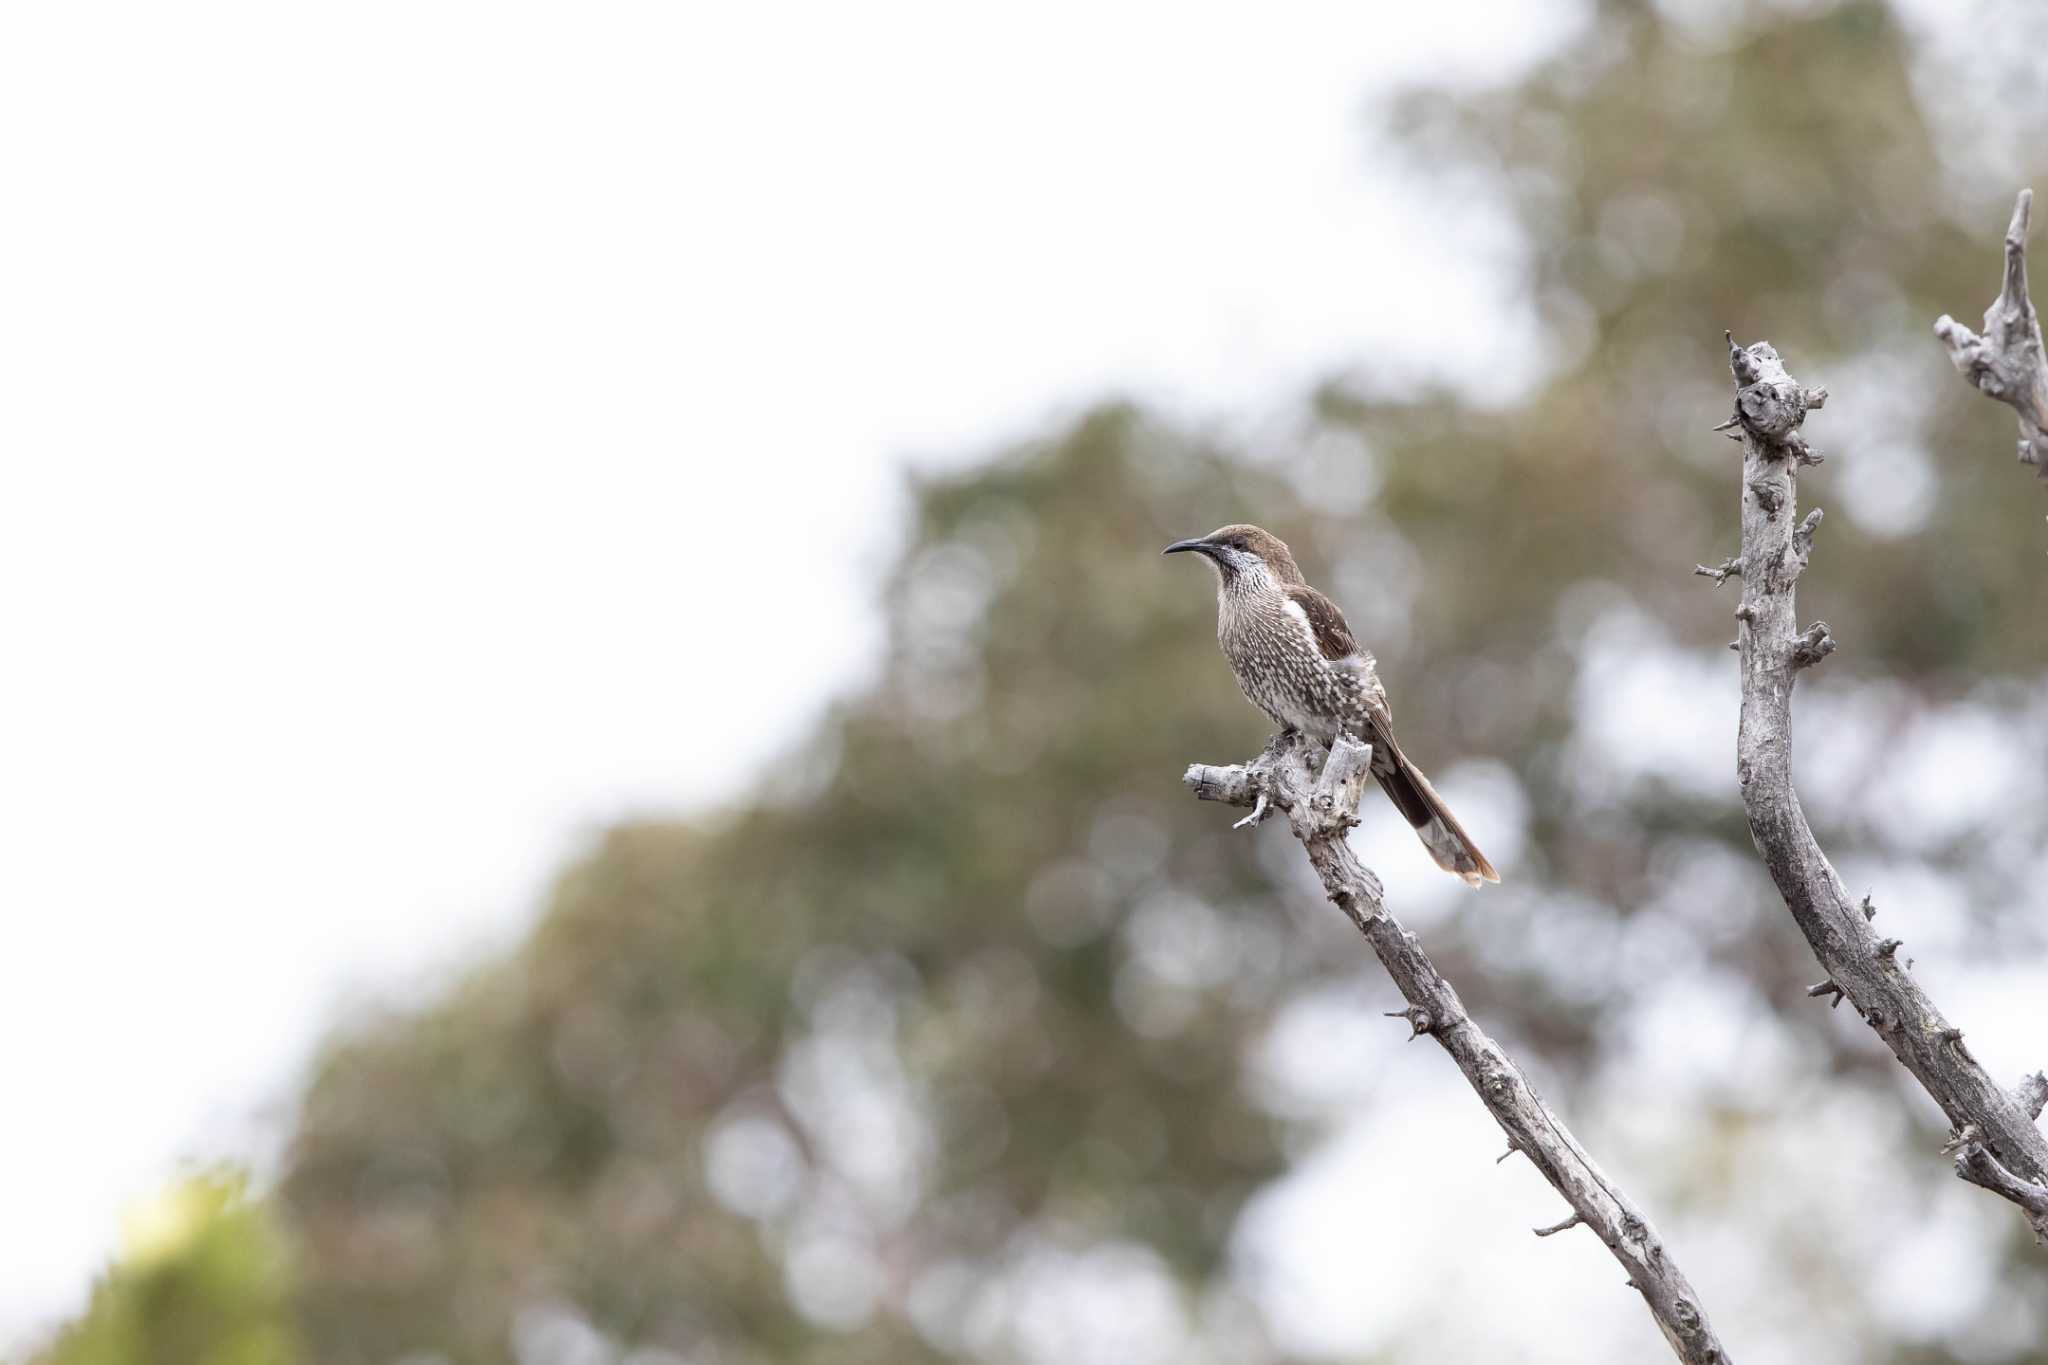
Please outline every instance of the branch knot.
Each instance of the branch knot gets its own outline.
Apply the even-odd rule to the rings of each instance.
[[[1836,644],[1825,622],[1815,622],[1793,641],[1790,661],[1793,668],[1798,670],[1813,666],[1835,651]]]
[[[1411,1032],[1408,1036],[1407,1042],[1434,1030],[1434,1022],[1429,1012],[1417,1005],[1405,1009],[1385,1012],[1386,1017],[1407,1019],[1411,1026]]]
[[[1732,333],[1725,333],[1730,351],[1730,364],[1738,389],[1735,401],[1735,417],[1746,433],[1778,454],[1796,456],[1801,463],[1818,463],[1818,459],[1796,433],[1808,411],[1822,408],[1829,394],[1825,388],[1801,386],[1789,376],[1776,350],[1767,342],[1757,342],[1745,348],[1733,342]]]
[[[1817,507],[1810,510],[1793,533],[1786,557],[1785,575],[1786,581],[1795,581],[1805,570],[1809,562],[1814,536],[1823,519],[1823,510]]]

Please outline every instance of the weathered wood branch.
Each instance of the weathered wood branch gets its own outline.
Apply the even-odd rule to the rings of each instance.
[[[2037,1231],[2037,1239],[2042,1237],[2041,1229],[2048,1220],[2048,1187],[2021,1178],[2008,1169],[1989,1149],[1980,1130],[1970,1123],[1943,1150],[1955,1152],[1955,1170],[1959,1178],[1991,1191],[2021,1207]]]
[[[2015,1093],[2022,1110],[2031,1118],[2039,1120],[2048,1101],[2048,1073],[2037,1071],[2023,1078]]]
[[[1958,371],[1983,393],[2015,408],[2019,423],[2018,461],[2034,466],[2039,477],[2048,479],[2048,382],[2048,362],[2044,362],[2042,330],[2027,290],[2026,245],[2030,223],[2032,191],[2020,190],[2004,242],[2004,268],[2001,291],[1985,313],[1981,337],[1944,313],[1933,326]]]
[[[1964,1047],[1962,1031],[1952,1026],[1898,959],[1899,939],[1879,937],[1870,924],[1875,908],[1852,897],[1814,837],[1791,781],[1791,699],[1796,675],[1831,652],[1835,642],[1821,623],[1800,632],[1796,622],[1795,584],[1809,559],[1815,515],[1797,524],[1797,474],[1813,455],[1798,432],[1807,412],[1822,407],[1827,392],[1795,383],[1768,342],[1740,348],[1730,339],[1730,362],[1737,390],[1736,413],[1743,435],[1741,518],[1742,602],[1738,609],[1742,693],[1737,776],[1754,841],[1793,918],[1828,977],[1807,994],[1845,997],[1939,1106],[1963,1145],[1957,1172],[2019,1204],[2039,1238],[2048,1234],[2048,1141],[2035,1125],[2036,1100],[2048,1090],[2029,1079],[2010,1091],[1996,1084]]]
[[[1191,766],[1183,779],[1199,799],[1284,812],[1332,902],[1360,929],[1408,1004],[1395,1014],[1409,1021],[1412,1037],[1428,1034],[1448,1052],[1507,1136],[1509,1152],[1522,1151],[1571,1207],[1567,1219],[1536,1234],[1547,1237],[1579,1223],[1590,1227],[1627,1271],[1630,1286],[1640,1293],[1679,1360],[1695,1365],[1728,1360],[1692,1289],[1645,1217],[1604,1175],[1499,1044],[1480,1029],[1417,941],[1384,907],[1381,882],[1356,857],[1345,838],[1369,775],[1371,748],[1343,735],[1317,769],[1318,747],[1283,735],[1249,765]]]

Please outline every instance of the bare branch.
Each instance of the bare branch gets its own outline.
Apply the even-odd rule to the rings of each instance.
[[[1844,997],[1843,989],[1832,980],[1824,980],[1808,988],[1806,993],[1809,997],[1818,998],[1823,995],[1833,993],[1830,1008],[1838,1008]]]
[[[2035,1220],[2032,1190],[2048,1177],[2048,1143],[2024,1107],[2033,1091],[2007,1092],[1977,1065],[1956,1029],[1897,961],[1898,938],[1879,939],[1870,923],[1876,911],[1870,897],[1853,898],[1818,844],[1801,808],[1791,777],[1791,698],[1797,673],[1835,647],[1823,624],[1797,630],[1794,586],[1811,546],[1811,517],[1796,530],[1799,423],[1814,406],[1767,342],[1738,349],[1730,344],[1744,437],[1741,556],[1745,565],[1778,567],[1744,574],[1741,641],[1742,696],[1737,776],[1754,841],[1791,914],[1828,977],[1808,992],[1845,997],[1947,1116],[1955,1132],[1975,1132],[1990,1167],[1972,1157],[1973,1180],[2013,1200]],[[1992,1167],[2012,1177],[2009,1186],[1994,1179]]]
[[[1583,1221],[1580,1215],[1574,1212],[1556,1224],[1532,1229],[1534,1235],[1540,1238],[1545,1238],[1577,1226],[1581,1225]]]
[[[2031,217],[2032,190],[2020,190],[2004,243],[2004,268],[2001,291],[1985,313],[1981,337],[1944,313],[1933,326],[1957,370],[1983,393],[2015,408],[2019,424],[2018,460],[2036,467],[2037,475],[2048,480],[2048,372],[2038,318],[2028,294],[2025,252]]]
[[[2048,1186],[2016,1176],[1986,1146],[1981,1131],[1974,1125],[1966,1125],[1942,1150],[1955,1152],[1955,1169],[1958,1177],[1995,1193],[2019,1205],[2024,1211],[2039,1243],[2048,1245]]]
[[[1360,929],[1408,1004],[1393,1015],[1409,1019],[1412,1038],[1427,1033],[1449,1054],[1507,1136],[1510,1152],[1521,1150],[1572,1208],[1572,1216],[1552,1232],[1581,1221],[1592,1228],[1625,1269],[1679,1359],[1691,1365],[1727,1364],[1726,1357],[1691,1287],[1648,1222],[1598,1167],[1537,1093],[1519,1066],[1469,1016],[1455,990],[1384,904],[1381,883],[1357,858],[1346,840],[1370,766],[1371,748],[1341,735],[1327,757],[1299,736],[1277,736],[1256,760],[1240,766],[1191,765],[1183,779],[1198,798],[1249,808],[1263,795],[1271,807],[1285,813],[1332,902]]]
[[[1730,576],[1739,577],[1742,572],[1742,565],[1739,558],[1728,558],[1716,567],[1697,565],[1695,569],[1695,576],[1710,577],[1716,587],[1722,586]]]

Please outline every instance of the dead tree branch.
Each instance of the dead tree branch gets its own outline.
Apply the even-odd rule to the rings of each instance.
[[[2031,1118],[2038,1120],[2042,1114],[2044,1105],[2048,1105],[2048,1073],[2037,1071],[2023,1078],[2015,1093],[2022,1110]]]
[[[1950,1023],[1897,959],[1898,939],[1880,939],[1872,927],[1868,897],[1859,905],[1821,850],[1805,817],[1791,779],[1791,699],[1796,675],[1835,648],[1824,624],[1798,630],[1794,584],[1807,565],[1816,515],[1797,523],[1797,474],[1811,454],[1798,431],[1806,413],[1823,405],[1827,392],[1795,383],[1768,342],[1740,348],[1729,342],[1743,446],[1741,517],[1742,602],[1738,609],[1742,693],[1737,776],[1754,841],[1792,916],[1828,977],[1807,993],[1845,997],[1941,1108],[1970,1161],[1958,1156],[1957,1173],[2019,1204],[2038,1236],[2048,1236],[2048,1142],[2032,1121],[2037,1098],[2048,1090],[2029,1079],[2011,1091],[1995,1083],[1969,1053]]]
[[[2035,467],[2039,478],[2048,479],[2048,365],[2044,363],[2043,338],[2037,315],[2029,297],[2026,270],[2026,242],[2029,232],[2032,190],[2020,190],[2004,243],[2004,269],[2001,291],[1985,313],[1981,337],[1944,313],[1933,326],[1957,370],[1983,393],[2015,408],[2019,423],[2018,460]]]
[[[1411,1023],[1411,1037],[1428,1034],[1448,1052],[1507,1136],[1510,1151],[1524,1152],[1572,1209],[1569,1218],[1538,1235],[1547,1235],[1581,1222],[1592,1228],[1624,1268],[1680,1360],[1695,1365],[1728,1360],[1685,1278],[1642,1213],[1604,1175],[1501,1047],[1471,1020],[1458,996],[1410,934],[1385,910],[1380,882],[1356,857],[1346,840],[1370,766],[1371,747],[1341,735],[1318,772],[1315,747],[1296,738],[1277,737],[1255,761],[1240,766],[1191,765],[1183,779],[1198,798],[1248,808],[1262,805],[1285,813],[1331,899],[1362,932],[1408,1004],[1398,1015]]]

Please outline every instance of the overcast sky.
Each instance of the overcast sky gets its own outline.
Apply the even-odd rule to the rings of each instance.
[[[0,27],[0,370],[0,557],[10,653],[0,717],[1,1070],[9,1119],[0,1134],[0,1343],[76,1303],[115,1240],[120,1209],[197,1155],[254,1155],[319,1030],[366,997],[401,995],[529,922],[553,868],[620,813],[695,808],[730,796],[871,658],[878,625],[865,587],[895,536],[902,463],[967,458],[1109,391],[1138,392],[1198,420],[1244,421],[1338,367],[1401,375],[1477,338],[1461,325],[1512,264],[1511,241],[1483,210],[1421,197],[1369,144],[1366,98],[1402,78],[1497,80],[1563,37],[1556,6],[1284,4],[1211,13],[1185,4],[574,6],[404,2],[311,7],[254,4],[11,6]],[[1496,383],[1517,377],[1496,341]]]

